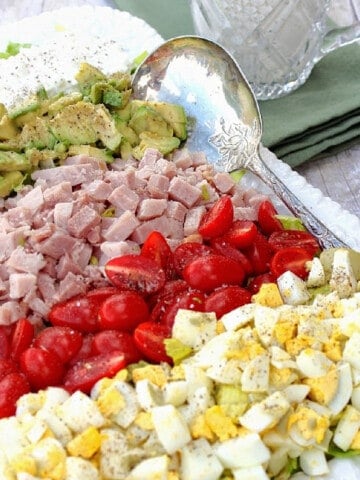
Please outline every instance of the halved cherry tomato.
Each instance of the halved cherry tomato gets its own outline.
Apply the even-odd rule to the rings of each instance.
[[[270,261],[273,253],[268,241],[265,236],[258,232],[251,246],[243,250],[244,253],[249,260],[253,268],[253,272],[255,275],[264,273],[269,271],[270,265]]]
[[[152,309],[160,302],[169,297],[175,296],[185,291],[189,288],[186,282],[182,279],[177,279],[175,280],[171,280],[167,281],[162,289],[159,292],[147,298],[150,309]]]
[[[59,326],[66,326],[84,332],[94,332],[98,330],[98,313],[102,300],[96,297],[95,298],[91,298],[86,295],[79,295],[68,300],[54,305],[50,310],[48,317],[52,325]]]
[[[10,341],[8,336],[5,331],[6,330],[0,329],[0,359],[5,359],[9,357],[10,353]]]
[[[86,297],[92,301],[93,301],[98,305],[99,305],[105,300],[112,295],[119,293],[121,290],[113,286],[106,286],[102,287],[99,287],[91,290],[86,293]]]
[[[10,373],[14,373],[19,371],[17,366],[15,362],[13,360],[9,359],[0,359],[0,380]]]
[[[164,342],[165,338],[170,338],[171,334],[171,330],[165,325],[158,323],[149,321],[138,325],[134,332],[134,338],[136,346],[148,360],[159,363],[164,362],[172,363],[172,360],[166,353]]]
[[[64,373],[64,366],[57,355],[53,352],[48,351],[41,348],[29,347],[20,355],[20,366],[21,370],[26,376],[32,389],[36,391],[51,386],[61,385]]]
[[[215,252],[227,257],[231,258],[242,265],[246,274],[247,275],[251,275],[253,270],[251,263],[246,256],[246,255],[236,248],[220,237],[221,238],[216,238],[211,241],[211,246]]]
[[[240,249],[245,248],[251,245],[255,238],[258,230],[256,225],[254,222],[247,220],[235,220],[229,230],[223,235],[223,239],[230,244],[235,247]]]
[[[17,321],[12,335],[10,347],[10,355],[13,360],[18,361],[22,352],[26,350],[31,344],[34,338],[34,327],[27,318],[22,318]]]
[[[115,351],[108,352],[93,356],[78,362],[69,368],[64,377],[64,388],[70,392],[80,390],[85,393],[89,393],[95,383],[102,378],[107,377],[112,377],[120,370],[126,366],[125,356],[123,352]]]
[[[258,213],[258,222],[261,230],[264,234],[269,235],[274,232],[283,230],[282,224],[276,216],[278,213],[273,204],[268,200],[264,200],[266,201],[261,202],[259,206]]]
[[[308,276],[308,271],[306,268],[306,262],[313,260],[313,255],[307,250],[303,248],[299,247],[288,247],[280,250],[275,253],[271,261],[271,272],[277,277],[283,273],[288,270],[292,272],[304,280]]]
[[[177,246],[174,251],[174,267],[178,275],[181,276],[184,268],[189,262],[196,258],[206,256],[214,253],[212,248],[202,243],[196,242],[186,242]]]
[[[141,255],[151,259],[155,261],[158,266],[163,269],[166,273],[167,278],[173,278],[173,256],[172,251],[165,238],[159,231],[154,231],[149,234],[141,248]]]
[[[236,308],[240,306],[251,302],[251,296],[250,292],[246,289],[239,286],[233,285],[235,286],[228,286],[217,289],[213,292],[206,298],[204,308],[206,312],[214,312],[218,320],[223,315]]]
[[[183,277],[188,284],[193,288],[202,291],[209,292],[223,285],[240,284],[242,283],[245,277],[245,273],[241,264],[230,258],[225,257],[221,255],[215,254],[211,255],[200,257],[187,264],[183,271]]]
[[[272,273],[268,272],[256,276],[251,279],[248,284],[247,287],[251,294],[255,294],[259,291],[262,284],[267,283],[276,283],[276,277]]]
[[[23,374],[19,372],[12,372],[7,375],[0,380],[0,418],[8,417],[14,415],[16,411],[16,403],[19,398],[23,395],[30,392],[30,387],[28,382]]]
[[[166,278],[164,270],[152,259],[141,255],[130,254],[110,259],[105,266],[105,272],[110,281],[118,288],[125,289],[135,290],[144,294],[152,294],[160,290],[165,283]]]
[[[160,320],[162,324],[166,325],[167,327],[171,329],[173,325],[175,317],[179,309],[184,309],[197,311],[202,312],[204,311],[205,296],[203,292],[197,291],[187,291],[173,299],[172,303],[168,305],[163,314]]]
[[[36,337],[33,343],[34,348],[35,347],[41,348],[54,353],[58,356],[62,363],[66,363],[74,357],[79,351],[83,342],[83,335],[78,331],[66,326],[51,326],[42,330]]]
[[[224,195],[217,200],[202,218],[198,228],[198,233],[204,238],[208,239],[221,236],[231,227],[233,221],[234,211],[232,201],[230,196]]]
[[[306,231],[296,230],[282,230],[284,231],[273,232],[270,236],[268,240],[270,245],[274,251],[277,251],[289,247],[300,247],[306,249],[310,253],[314,255],[320,251],[320,247],[315,237],[310,233]]]
[[[96,333],[94,336],[92,344],[92,351],[94,355],[102,354],[113,351],[123,352],[126,364],[135,363],[141,360],[142,356],[141,352],[137,348],[133,336],[129,333],[116,330],[106,330]]]
[[[81,347],[77,353],[75,355],[68,363],[68,365],[73,365],[81,360],[81,361],[86,359],[94,355],[93,348],[93,342],[94,334],[92,333],[86,333],[84,334],[83,335],[83,339]]]
[[[99,310],[98,322],[100,330],[109,329],[121,330],[131,332],[138,324],[147,320],[149,316],[149,310],[147,304],[140,294],[134,291],[123,291],[115,295],[112,295],[103,302]]]

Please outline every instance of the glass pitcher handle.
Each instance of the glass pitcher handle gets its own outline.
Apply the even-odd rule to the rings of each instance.
[[[357,41],[360,41],[360,21],[348,26],[335,28],[331,28],[326,34],[324,38],[322,46],[320,52],[320,58],[321,58],[328,53],[340,47],[354,43]]]

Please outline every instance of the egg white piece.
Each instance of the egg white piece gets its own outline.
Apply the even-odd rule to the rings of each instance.
[[[181,461],[180,472],[182,480],[217,480],[223,471],[223,466],[214,453],[213,450],[207,440],[203,439],[198,439],[185,446],[181,452]]]

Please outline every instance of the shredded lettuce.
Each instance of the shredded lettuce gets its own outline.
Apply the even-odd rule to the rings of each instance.
[[[173,359],[174,365],[177,365],[181,363],[181,361],[188,357],[192,354],[192,348],[184,344],[180,341],[174,338],[164,339],[166,354]]]
[[[344,451],[339,448],[333,443],[332,442],[329,446],[327,454],[332,457],[339,458],[351,458],[355,456],[359,456],[360,454],[360,450],[350,450]]]
[[[2,59],[6,59],[12,56],[14,56],[18,54],[21,48],[27,48],[31,47],[31,44],[25,43],[9,42],[4,52],[0,52],[0,58]]]

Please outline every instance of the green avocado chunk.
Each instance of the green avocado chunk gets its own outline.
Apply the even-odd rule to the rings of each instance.
[[[160,136],[165,137],[173,137],[173,130],[171,126],[165,121],[163,117],[148,105],[142,105],[134,111],[131,118],[129,122],[129,126],[138,134],[145,131],[155,133]]]
[[[16,152],[8,151],[9,152],[4,151],[0,151],[0,172],[29,171],[31,167],[30,161],[26,158],[25,154],[21,154]]]
[[[0,197],[5,197],[9,195],[17,187],[21,184],[24,178],[23,174],[19,171],[13,171],[11,172],[3,173],[0,177]]]
[[[139,136],[140,140],[140,144],[133,148],[132,154],[135,158],[140,160],[143,156],[147,148],[152,148],[157,149],[163,156],[171,152],[175,149],[179,147],[180,141],[177,137],[159,136],[158,134],[150,132],[142,132]]]

